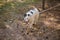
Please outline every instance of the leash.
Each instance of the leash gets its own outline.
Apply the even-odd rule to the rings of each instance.
[[[59,6],[60,6],[60,4],[57,5],[52,7],[51,7],[47,9],[40,12],[38,13],[42,13],[50,10]]]

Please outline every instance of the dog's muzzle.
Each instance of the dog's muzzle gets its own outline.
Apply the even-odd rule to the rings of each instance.
[[[29,19],[28,21],[28,18],[24,18],[24,22],[27,23],[28,23]]]

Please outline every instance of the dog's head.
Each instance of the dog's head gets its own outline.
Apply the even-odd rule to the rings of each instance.
[[[34,15],[35,13],[39,13],[38,9],[36,8],[31,10],[30,10],[25,14],[24,15],[24,21],[28,22],[30,20],[28,19],[32,19],[30,17]]]

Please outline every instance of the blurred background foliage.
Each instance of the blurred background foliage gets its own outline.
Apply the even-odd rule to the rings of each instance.
[[[39,2],[40,0],[26,0],[26,1],[25,0],[0,0],[0,14],[2,14],[5,13],[6,11],[11,11],[19,8],[18,7],[24,7],[25,6],[33,3],[36,3]],[[21,2],[21,1],[24,1],[24,2]],[[19,2],[20,1],[20,2]],[[17,11],[17,10],[16,11]]]

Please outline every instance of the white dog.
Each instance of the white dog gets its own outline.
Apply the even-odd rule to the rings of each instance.
[[[28,22],[28,26],[30,26],[30,28],[34,25],[32,24],[36,24],[38,21],[39,16],[39,12],[37,8],[33,7],[35,8],[30,10],[24,15],[24,21],[27,22]]]

